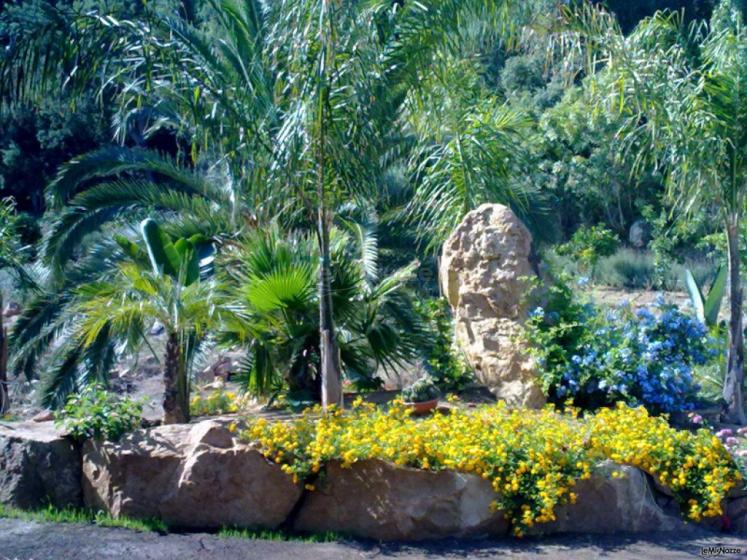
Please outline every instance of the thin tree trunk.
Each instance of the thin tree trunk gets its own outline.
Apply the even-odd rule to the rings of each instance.
[[[4,308],[2,295],[0,293],[0,416],[6,414],[10,408],[10,401],[7,383],[7,367],[8,351],[7,332],[3,323],[3,312]]]
[[[729,422],[744,424],[745,420],[742,391],[744,374],[744,353],[742,315],[742,293],[740,269],[739,240],[739,221],[738,216],[731,216],[727,224],[728,259],[729,273],[730,305],[728,363],[723,392],[723,396],[727,404],[726,419]]]
[[[328,74],[333,61],[333,45],[331,16],[328,2],[323,0],[322,7],[325,16],[320,19],[322,26],[329,25],[328,30],[323,27],[319,30],[322,38],[322,62],[319,69],[318,82],[317,116],[318,138],[316,158],[317,170],[317,196],[318,200],[317,231],[320,253],[320,262],[318,287],[320,322],[321,381],[322,405],[325,410],[331,405],[342,406],[341,372],[339,351],[336,343],[333,316],[333,304],[331,294],[331,265],[329,247],[329,240],[332,217],[331,211],[327,209],[326,174],[326,128],[328,120],[329,94]]]
[[[167,342],[164,375],[164,390],[163,407],[164,411],[163,424],[170,424],[185,423],[189,422],[189,406],[186,383],[186,371],[178,333],[169,333]]]
[[[329,251],[329,229],[327,221],[323,216],[323,206],[320,210],[320,242],[321,257],[319,281],[320,340],[321,361],[322,403],[324,409],[331,405],[342,406],[341,371],[339,353],[335,338],[333,315],[333,305],[331,295],[331,267]]]

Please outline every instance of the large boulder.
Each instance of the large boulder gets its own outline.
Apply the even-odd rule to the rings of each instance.
[[[570,533],[597,534],[666,532],[686,529],[687,525],[672,508],[666,510],[657,503],[655,489],[643,472],[633,467],[616,464],[610,461],[606,461],[596,466],[590,478],[577,483],[574,491],[577,495],[577,502],[556,508],[556,521],[536,525],[532,533],[539,534]]]
[[[467,214],[443,246],[439,273],[441,285],[455,315],[456,337],[479,381],[489,387],[497,397],[514,406],[538,407],[544,404],[544,397],[536,381],[537,373],[533,360],[528,356],[520,337],[527,310],[523,303],[528,287],[527,278],[533,274],[529,259],[532,237],[527,228],[508,207],[498,204],[485,204]]]
[[[50,504],[58,508],[79,507],[82,503],[82,496],[80,475],[81,469],[81,455],[75,444],[50,422],[26,422],[22,423],[0,423],[0,503],[10,506],[25,509],[41,508]]]
[[[83,450],[83,485],[86,506],[106,510],[115,517],[159,518],[172,527],[207,528],[230,526],[253,528],[275,528],[285,521],[301,496],[301,488],[291,478],[249,445],[235,441],[225,423],[211,420],[191,425],[172,425],[137,431],[117,443],[87,442]]]
[[[483,534],[502,535],[507,533],[507,525],[501,513],[493,511],[490,506],[495,497],[490,482],[477,476],[450,471],[432,472],[397,466],[380,460],[364,460],[344,469],[337,461],[328,465],[325,476],[316,489],[306,495],[295,520],[295,530],[309,532],[335,531],[360,537],[384,540],[414,540]]]

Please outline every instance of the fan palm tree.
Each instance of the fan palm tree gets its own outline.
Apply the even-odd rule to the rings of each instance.
[[[709,26],[685,25],[678,13],[660,12],[642,22],[628,37],[624,36],[613,17],[598,8],[565,11],[565,19],[561,34],[566,43],[588,53],[586,88],[594,111],[616,111],[623,116],[624,124],[618,133],[637,171],[656,169],[665,173],[668,193],[676,206],[686,214],[699,208],[714,212],[727,238],[728,252],[730,308],[728,362],[723,392],[729,421],[745,423],[742,389],[744,377],[743,310],[739,251],[739,234],[747,193],[747,32],[739,8],[730,0],[722,0],[715,10]]]
[[[297,397],[318,399],[321,391],[321,348],[317,297],[316,280],[320,266],[318,248],[313,238],[303,233],[282,235],[276,227],[267,232],[256,232],[225,256],[229,290],[225,298],[234,312],[225,321],[223,328],[231,342],[246,343],[250,351],[246,366],[248,386],[254,393],[264,393],[283,384],[290,388],[290,394]],[[368,235],[365,243],[355,242],[347,232],[332,229],[330,251],[332,264],[331,293],[340,348],[341,364],[346,376],[360,388],[377,388],[381,382],[375,375],[380,366],[390,367],[416,359],[428,342],[422,320],[414,310],[412,299],[406,284],[411,278],[418,263],[413,263],[380,279],[378,274],[375,237]]]

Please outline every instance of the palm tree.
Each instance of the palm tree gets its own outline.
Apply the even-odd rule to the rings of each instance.
[[[623,141],[625,155],[633,159],[635,171],[659,170],[665,173],[668,193],[676,206],[686,214],[697,209],[713,211],[725,233],[728,249],[730,307],[728,361],[723,393],[727,406],[727,421],[745,423],[743,396],[744,356],[739,235],[747,192],[747,93],[747,32],[739,8],[730,0],[722,0],[715,10],[709,26],[685,25],[678,13],[660,12],[643,22],[626,38],[612,16],[597,8],[587,7],[578,11],[566,10],[561,35],[566,43],[587,54],[589,76],[584,83],[594,111],[615,111],[622,115],[624,123],[618,134]]]
[[[22,246],[17,233],[17,217],[14,200],[10,198],[0,199],[0,270],[4,269],[10,272],[21,288],[26,289],[36,289],[36,283],[32,275],[29,271],[25,259],[28,247]]]
[[[111,280],[87,284],[79,288],[74,306],[78,321],[73,335],[83,351],[99,344],[103,333],[106,338],[118,339],[133,344],[143,338],[146,327],[156,321],[165,327],[166,343],[164,362],[164,424],[189,422],[189,386],[188,363],[208,328],[213,325],[218,315],[213,283],[200,281],[199,250],[206,240],[199,238],[170,240],[152,219],[142,223],[142,234],[146,250],[124,238],[117,239],[131,259],[118,267],[118,274]]]
[[[227,272],[225,301],[233,313],[224,317],[225,336],[233,343],[245,343],[250,347],[245,367],[249,389],[255,393],[265,393],[286,384],[291,396],[303,400],[319,398],[322,390],[319,315],[313,312],[319,307],[315,285],[321,267],[318,247],[313,237],[301,232],[282,235],[276,226],[267,232],[256,232],[224,256],[223,267]],[[362,389],[378,388],[381,382],[375,375],[379,366],[390,367],[409,362],[418,357],[428,341],[423,322],[414,309],[412,297],[406,286],[418,263],[413,263],[382,278],[378,275],[376,237],[369,235],[363,243],[344,231],[332,228],[330,238],[331,275],[330,290],[340,350],[341,364],[346,376]]]
[[[529,184],[522,184],[515,179],[522,168],[521,161],[526,157],[525,146],[531,123],[527,116],[489,98],[476,105],[470,105],[467,110],[449,111],[449,127],[428,138],[412,157],[417,186],[408,210],[411,221],[417,226],[421,241],[426,241],[431,250],[439,250],[445,240],[468,212],[487,202],[499,202],[510,206],[523,217],[541,214],[540,201]],[[428,118],[433,114],[429,111],[419,118]]]
[[[23,288],[37,288],[36,282],[27,270],[26,264],[23,259],[25,248],[21,246],[17,238],[15,206],[12,199],[0,199],[0,271],[8,270]],[[8,343],[7,330],[4,324],[4,300],[2,290],[0,290],[0,417],[10,409],[10,398],[8,388],[7,366],[8,362]]]

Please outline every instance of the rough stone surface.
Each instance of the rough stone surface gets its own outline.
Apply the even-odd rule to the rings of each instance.
[[[443,246],[439,275],[442,288],[454,312],[456,327],[456,337],[479,381],[489,387],[498,398],[505,399],[510,406],[540,407],[545,399],[536,381],[536,369],[519,339],[526,310],[522,304],[528,286],[525,279],[533,274],[529,259],[532,238],[530,232],[508,207],[497,204],[485,204],[468,213]]]
[[[645,248],[648,244],[651,238],[652,232],[652,227],[648,222],[642,219],[638,219],[632,224],[629,230],[629,241],[632,246],[639,249]]]
[[[10,506],[25,509],[31,509],[43,507],[49,504],[60,508],[81,506],[82,496],[80,477],[81,467],[80,453],[76,446],[49,422],[41,423],[27,422],[25,423],[0,423],[0,503]]]
[[[86,443],[83,452],[83,485],[86,506],[107,510],[115,517],[122,516],[145,518],[156,517],[175,527],[214,528],[225,526],[275,528],[285,521],[301,495],[300,487],[292,482],[291,478],[249,446],[235,441],[225,424],[217,421],[207,421],[196,424],[165,426],[135,432],[118,443]]]
[[[489,507],[495,496],[489,482],[477,476],[446,471],[436,473],[396,466],[379,460],[369,460],[356,463],[345,469],[338,463],[330,463],[326,476],[314,492],[307,493],[295,521],[295,530],[313,532],[336,531],[361,537],[385,540],[417,540],[481,534],[502,535],[507,532],[507,525],[502,515]]]
[[[535,525],[533,534],[573,533],[598,534],[664,532],[686,530],[688,526],[679,516],[663,509],[656,501],[653,488],[642,471],[632,467],[618,465],[611,462],[604,462],[596,467],[590,479],[578,481],[574,491],[577,495],[577,503],[556,508],[557,521]],[[611,475],[616,472],[622,476],[617,479]]]
[[[727,500],[726,513],[730,527],[735,533],[747,535],[747,497],[740,497]]]

